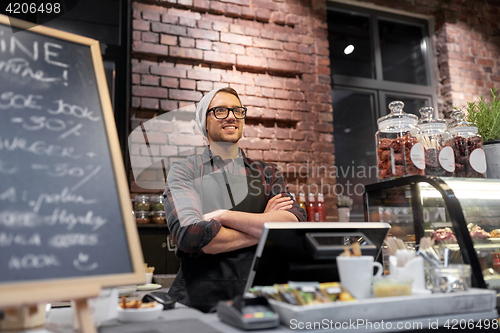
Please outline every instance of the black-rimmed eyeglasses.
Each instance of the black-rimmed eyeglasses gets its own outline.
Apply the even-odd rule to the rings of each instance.
[[[246,117],[247,109],[246,107],[235,107],[231,108],[223,107],[215,107],[208,110],[207,114],[213,111],[215,118],[220,119],[226,119],[228,116],[230,111],[232,111],[235,118],[239,119],[243,119]]]

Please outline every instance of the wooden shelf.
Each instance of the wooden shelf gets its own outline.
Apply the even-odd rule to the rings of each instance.
[[[149,223],[147,224],[137,224],[137,227],[140,228],[166,228],[169,226],[165,223],[157,224],[153,223]]]

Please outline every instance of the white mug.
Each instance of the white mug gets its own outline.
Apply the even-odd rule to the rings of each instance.
[[[378,267],[375,276],[380,277],[383,272],[383,266],[371,256],[337,256],[336,260],[341,284],[354,297],[357,299],[364,299],[370,297],[371,287],[371,283],[373,275],[373,267]]]

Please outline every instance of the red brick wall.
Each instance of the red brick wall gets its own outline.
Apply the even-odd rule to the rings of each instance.
[[[500,13],[500,3],[492,1],[473,1],[475,2],[456,3],[453,9],[444,12],[444,24],[440,27],[438,42],[438,61],[442,85],[441,92],[444,100],[443,111],[448,115],[451,111],[451,106],[463,107],[468,102],[475,100],[481,95],[490,96],[489,89],[500,86],[500,27],[499,23]]]
[[[132,129],[154,117],[161,117],[179,108],[185,108],[186,114],[194,112],[194,104],[207,92],[216,87],[231,86],[237,90],[244,105],[250,107],[240,145],[250,157],[276,163],[284,172],[291,192],[297,193],[299,187],[305,184],[320,184],[321,180],[309,176],[306,168],[314,165],[328,167],[334,163],[333,136],[329,59],[327,36],[326,5],[324,0],[300,1],[238,0],[218,1],[196,0],[171,0],[167,1],[134,1],[133,6],[132,89]],[[169,163],[191,153],[202,151],[205,143],[199,136],[192,138],[197,132],[194,122],[188,119],[180,120],[176,118],[153,126],[153,130],[148,130],[149,150],[144,144],[140,131],[131,135],[129,144],[133,164],[145,166],[165,155]],[[142,172],[139,187],[131,176],[131,193],[159,192],[163,171],[159,164]],[[336,216],[334,196],[326,196],[327,215]],[[334,185],[335,179],[325,179],[323,183]],[[143,187],[153,187],[149,191]]]
[[[326,16],[326,0],[226,0],[220,1],[198,0],[133,1],[132,97],[132,129],[151,118],[165,115],[180,107],[188,114],[194,112],[194,104],[205,93],[216,87],[229,86],[236,88],[249,111],[241,146],[250,157],[277,163],[284,171],[293,193],[305,184],[328,185],[322,189],[325,193],[335,182],[334,178],[319,179],[311,170],[323,170],[334,164],[333,130]],[[481,95],[488,95],[490,87],[500,87],[500,5],[499,1],[477,0],[473,1],[457,0],[355,0],[346,2],[365,6],[372,5],[379,9],[398,10],[403,13],[433,16],[435,21],[434,42],[438,88],[439,111],[447,117],[454,106],[461,107]],[[150,137],[151,147],[148,151],[141,143],[141,135],[131,135],[130,148],[132,157],[144,165],[150,164],[152,154],[156,158],[167,156],[168,163],[192,153],[202,151],[205,143],[198,134],[194,122],[179,117],[155,125]],[[162,185],[162,168],[157,165],[141,174],[143,182]],[[326,203],[329,220],[336,220],[335,197],[327,194]],[[135,184],[131,174],[131,194],[149,191]],[[161,192],[157,188],[149,192]]]

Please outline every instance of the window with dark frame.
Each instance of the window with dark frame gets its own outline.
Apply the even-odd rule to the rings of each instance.
[[[436,81],[433,74],[433,60],[431,52],[429,33],[432,23],[427,19],[401,15],[368,8],[351,6],[342,3],[328,2],[328,20],[331,75],[335,154],[335,171],[337,184],[330,194],[347,195],[354,199],[350,221],[364,221],[364,215],[362,197],[364,185],[377,182],[375,135],[377,128],[377,119],[389,113],[388,105],[391,101],[400,100],[405,103],[404,112],[419,115],[418,110],[424,106],[436,106]]]

